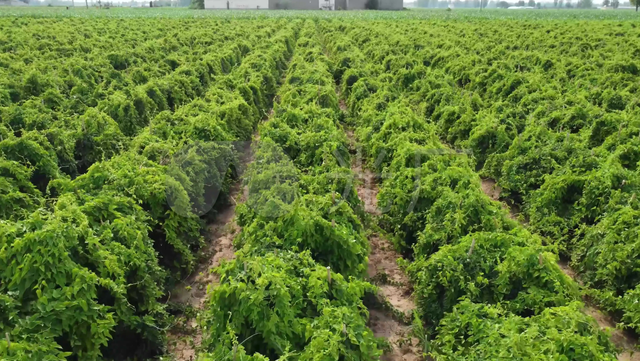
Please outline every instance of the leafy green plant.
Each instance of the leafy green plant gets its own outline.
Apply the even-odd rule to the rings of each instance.
[[[473,233],[459,240],[457,244],[443,247],[429,258],[418,258],[407,269],[414,282],[416,300],[429,323],[435,324],[458,304],[460,298],[465,297],[474,302],[490,304],[502,304],[504,308],[516,314],[525,315],[538,314],[548,307],[561,306],[579,297],[577,287],[557,267],[554,256],[544,250],[533,237],[520,230],[519,234]]]
[[[366,326],[362,316],[366,311],[361,300],[365,291],[372,290],[373,286],[353,278],[347,279],[340,274],[332,272],[313,261],[308,252],[299,253],[286,251],[276,253],[269,252],[257,257],[240,257],[220,267],[221,284],[212,291],[205,315],[205,324],[210,333],[202,344],[216,354],[220,354],[227,347],[217,341],[230,333],[243,343],[244,350],[251,354],[257,352],[271,358],[281,357],[289,351],[300,353],[300,359],[308,360],[320,358],[341,357],[348,361],[379,356],[372,332]]]
[[[605,332],[600,330],[595,322],[580,311],[582,306],[578,301],[562,307],[548,308],[539,315],[526,318],[513,315],[498,307],[472,303],[465,299],[441,323],[438,335],[431,344],[434,350],[430,356],[444,360],[457,360],[461,358],[472,360],[480,360],[488,358],[499,360],[546,360],[567,358],[579,360],[616,360],[616,350]]]

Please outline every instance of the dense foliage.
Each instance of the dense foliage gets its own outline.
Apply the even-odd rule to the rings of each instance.
[[[211,287],[202,318],[202,360],[358,361],[379,359],[384,346],[368,327],[364,295],[377,290],[364,279],[370,253],[363,223],[366,214],[356,192],[344,122],[354,127],[370,168],[379,174],[380,225],[393,236],[414,286],[419,324],[426,329],[425,353],[438,360],[615,360],[616,349],[594,321],[582,312],[581,289],[557,267],[558,256],[570,259],[589,295],[626,327],[640,332],[640,148],[637,21],[625,12],[588,12],[428,11],[360,13],[340,12],[190,12],[170,9],[124,10],[1,9],[0,16],[0,355],[3,360],[104,360],[147,359],[161,355],[172,320],[166,302],[171,288],[195,269],[205,226],[225,202],[239,165],[237,141],[247,141],[259,129],[251,164],[243,179],[248,199],[237,207],[236,258],[216,268],[221,282]],[[527,229],[482,192],[480,175],[497,180],[504,198],[522,207]]]
[[[238,257],[217,269],[222,283],[213,289],[206,309],[203,329],[208,330],[204,341],[205,359],[219,360],[252,359],[291,359],[303,361],[338,360],[375,360],[381,355],[377,340],[366,325],[368,313],[362,302],[365,292],[374,290],[374,286],[361,280],[367,266],[368,246],[359,217],[354,209],[362,207],[353,190],[349,191],[353,181],[345,134],[338,122],[341,114],[334,86],[331,64],[324,54],[314,22],[307,21],[302,27],[284,83],[279,92],[272,117],[259,128],[260,140],[254,143],[254,159],[246,173],[245,181],[248,191],[248,200],[237,208],[239,226],[243,227],[235,242]]]
[[[485,67],[479,58],[457,52],[456,43],[496,49],[488,42],[467,39],[460,34],[480,34],[463,28],[466,24],[450,24],[456,31],[443,34],[440,24],[426,33],[419,23],[394,24],[387,22],[350,26],[340,22],[330,22],[323,26],[335,64],[335,76],[340,82],[357,135],[368,154],[369,166],[379,171],[382,178],[378,197],[384,227],[396,235],[397,246],[412,260],[407,269],[415,287],[415,295],[422,321],[436,337],[425,346],[435,359],[530,359],[535,355],[536,359],[615,359],[616,350],[594,320],[582,314],[578,287],[557,265],[556,247],[543,245],[546,240],[532,234],[510,218],[501,205],[490,200],[480,188],[480,179],[474,168],[482,166],[491,155],[508,146],[526,127],[526,116],[518,123],[518,111],[488,98],[512,96],[522,83],[517,74],[501,82],[496,78],[505,64],[497,62]],[[497,119],[481,111],[488,103],[504,114]],[[452,149],[451,144],[472,150],[472,157]],[[530,92],[522,88],[520,99]],[[475,79],[479,83],[472,87],[469,79]]]
[[[407,50],[386,59],[388,71],[397,68],[392,87],[404,89],[417,115],[426,121],[445,144],[470,151],[476,168],[482,174],[497,180],[504,198],[521,206],[532,230],[543,237],[543,242],[558,248],[561,256],[571,260],[593,297],[638,332],[637,295],[637,224],[623,220],[638,209],[640,147],[637,93],[638,66],[633,55],[639,51],[637,44],[629,39],[639,34],[634,23],[591,22],[595,32],[581,32],[583,23],[547,21],[518,23],[518,32],[497,22],[493,32],[485,32],[485,23],[473,22],[446,25],[450,30],[446,36],[437,26],[423,33],[419,23],[395,27],[397,41]],[[385,89],[384,83],[375,86]]]
[[[231,27],[217,22],[202,23],[188,20],[167,20],[151,23],[139,18],[123,21],[69,19],[55,20],[19,18],[15,22],[3,18],[3,65],[0,69],[2,89],[0,160],[2,167],[2,222],[0,228],[0,307],[2,314],[0,350],[11,359],[63,360],[67,355],[81,360],[144,358],[161,353],[170,319],[163,299],[174,283],[193,271],[206,218],[215,216],[214,201],[224,202],[238,160],[232,140],[249,140],[255,126],[271,105],[278,81],[294,48],[295,25],[277,21],[244,21]]]

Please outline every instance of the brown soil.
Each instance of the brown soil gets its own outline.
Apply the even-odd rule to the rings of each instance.
[[[559,268],[568,276],[578,283],[578,284],[582,285],[582,283],[577,274],[570,266],[567,261],[561,260],[559,260],[558,263]]]
[[[397,259],[401,257],[394,249],[393,245],[385,238],[376,233],[372,233],[368,236],[372,252],[369,254],[368,276],[379,284],[379,297],[387,300],[392,307],[405,315],[410,319],[413,311],[416,307],[412,297],[412,289],[409,279],[397,263]],[[422,360],[422,352],[417,338],[410,336],[411,326],[403,323],[394,318],[391,311],[378,309],[370,309],[369,325],[375,336],[387,338],[391,346],[391,350],[387,351],[380,359],[384,361],[407,361]],[[355,160],[352,165],[352,169],[357,177],[356,188],[359,198],[363,201],[366,212],[373,216],[380,215],[377,206],[377,195],[378,191],[374,173],[367,169],[363,169],[361,151],[357,148]],[[347,130],[347,135],[351,143],[351,148],[355,149],[354,135],[352,130]]]
[[[212,271],[224,260],[231,260],[235,258],[233,240],[240,230],[234,219],[236,205],[246,200],[246,190],[242,189],[240,179],[231,188],[229,197],[230,202],[219,210],[214,222],[207,226],[207,241],[202,253],[202,262],[197,266],[196,270],[171,293],[168,302],[173,302],[192,307],[199,313],[204,307],[209,286],[215,286],[219,281],[219,276]],[[202,340],[201,330],[197,325],[196,319],[180,315],[173,328],[168,331],[168,338],[167,353],[172,356],[174,361],[191,361],[196,359],[196,351]],[[250,164],[252,156],[250,151],[247,147],[240,156],[241,164]]]
[[[198,311],[203,309],[206,299],[208,286],[218,284],[219,276],[211,271],[218,266],[222,260],[230,260],[234,258],[233,237],[239,232],[239,228],[235,223],[233,219],[235,212],[235,204],[233,203],[219,215],[214,223],[208,226],[209,241],[204,252],[206,256],[206,261],[199,265],[196,271],[172,293],[170,301],[194,307]],[[188,319],[181,315],[178,319],[178,327],[168,333],[168,353],[173,356],[176,361],[188,361],[195,360],[196,349],[200,344],[202,338],[201,331],[198,327],[195,319]],[[240,187],[235,187],[233,196],[237,197]]]
[[[379,287],[381,295],[390,302],[393,307],[404,314],[410,316],[415,308],[415,304],[412,298],[412,289],[409,280],[406,275],[399,267],[396,261],[401,256],[393,250],[393,246],[385,239],[380,237],[376,234],[372,234],[369,238],[371,246],[371,252],[369,256],[368,275],[371,279],[382,280]]]
[[[483,191],[483,192],[493,200],[495,201],[499,201],[500,193],[501,191],[495,180],[487,178],[483,179],[482,180],[481,186]]]
[[[489,178],[481,179],[481,187],[484,193],[492,199],[492,200],[500,202],[503,208],[509,211],[509,217],[517,221],[519,212],[515,205],[510,205],[500,200],[501,188],[497,184],[495,180]]]
[[[217,283],[218,277],[216,274],[212,273],[213,269],[219,265],[221,260],[230,260],[234,258],[233,238],[240,229],[233,220],[235,209],[235,204],[232,204],[217,216],[215,222],[208,226],[209,241],[203,253],[207,259],[197,267],[196,273],[192,274],[182,285],[178,286],[172,295],[170,301],[190,305],[194,307],[201,307],[205,300],[206,296],[206,288],[208,284]],[[239,187],[236,187],[234,196],[237,196],[239,192]]]
[[[592,305],[587,304],[584,309],[585,314],[593,317],[602,329],[608,329],[611,333],[611,339],[613,343],[624,351],[616,357],[620,361],[640,361],[640,351],[633,351],[637,350],[636,341],[633,336],[622,330],[617,329],[615,321],[609,316]]]
[[[344,100],[340,99],[339,102],[339,107],[341,111],[346,112],[347,110],[347,106]]]
[[[401,324],[385,313],[378,310],[370,309],[369,326],[377,337],[382,337],[388,340],[392,346],[391,350],[387,352],[379,359],[383,361],[415,361],[422,360],[421,356],[422,352],[416,338],[409,336],[410,327]]]
[[[346,114],[347,112],[347,106],[345,101],[341,95],[341,89],[339,85],[336,85],[335,89],[337,94],[339,95],[339,107],[342,112]]]
[[[603,312],[597,307],[585,301],[586,305],[584,309],[585,314],[593,317],[601,329],[608,329],[611,333],[611,339],[614,344],[624,351],[616,357],[620,361],[640,361],[640,352],[636,352],[637,348],[637,340],[627,332],[617,329],[615,321],[610,316]],[[485,194],[495,201],[499,201],[501,190],[494,179],[482,179],[482,189]],[[558,261],[559,268],[568,276],[581,285],[583,285],[579,277],[566,261]],[[504,202],[502,204],[510,210],[510,214],[513,219],[518,219],[513,207],[509,208]]]
[[[377,207],[377,196],[378,190],[375,181],[375,174],[368,169],[363,169],[362,163],[363,163],[360,150],[358,150],[355,161],[352,165],[352,170],[355,174],[357,180],[356,184],[356,188],[359,198],[363,201],[366,212],[373,215],[379,215],[380,213]],[[349,130],[348,135],[353,138],[353,132]]]

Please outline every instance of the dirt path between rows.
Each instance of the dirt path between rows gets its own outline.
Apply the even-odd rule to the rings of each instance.
[[[416,307],[412,295],[413,290],[408,277],[395,261],[400,257],[389,240],[375,231],[371,226],[365,224],[371,249],[369,257],[368,274],[370,281],[380,287],[378,296],[381,306],[369,309],[369,325],[375,336],[387,339],[391,347],[380,359],[384,361],[415,361],[422,360],[422,352],[417,338],[411,336],[411,325],[405,320],[411,320],[413,311]],[[355,186],[359,197],[363,202],[365,211],[373,218],[379,215],[377,207],[377,196],[378,190],[374,173],[367,169],[363,169],[363,158],[360,150],[356,143],[353,131],[348,129],[347,133],[350,143],[351,152],[356,154],[352,169],[357,178]],[[341,100],[341,110],[346,111],[344,104]]]
[[[238,204],[246,202],[249,196],[247,187],[242,187],[242,174],[254,160],[253,152],[255,143],[260,141],[260,135],[257,127],[250,141],[242,142],[239,157],[239,166],[237,179],[232,186],[229,193],[229,203],[222,207],[213,223],[207,225],[207,238],[205,247],[202,253],[202,260],[199,264],[196,271],[176,288],[167,302],[172,301],[191,308],[195,309],[196,313],[203,309],[207,296],[207,286],[219,284],[219,275],[210,272],[221,264],[221,260],[231,260],[235,258],[235,250],[233,246],[233,239],[242,230],[235,221],[235,211]],[[201,344],[202,338],[201,330],[197,324],[197,317],[190,313],[185,312],[177,318],[176,324],[167,332],[167,353],[173,361],[195,361],[197,357],[196,351]],[[277,93],[273,99],[273,105],[260,123],[268,122],[274,115],[274,106],[281,101]],[[277,86],[283,85],[288,71],[284,71]],[[290,58],[287,64],[287,70],[289,67]]]
[[[377,205],[377,198],[378,190],[375,174],[363,166],[364,160],[362,149],[358,144],[352,129],[346,129],[351,154],[354,155],[351,168],[356,177],[355,186],[358,196],[364,204],[364,208],[369,217],[364,223],[371,249],[370,253],[367,273],[370,281],[379,287],[379,291],[377,303],[379,307],[370,307],[368,325],[376,337],[383,337],[389,342],[391,349],[386,351],[381,357],[380,361],[418,361],[423,360],[419,340],[411,335],[411,328],[410,321],[416,307],[412,297],[413,289],[407,276],[397,263],[397,259],[401,257],[395,250],[392,243],[373,229],[372,224],[376,216],[380,215]],[[335,90],[339,100],[339,108],[344,115],[348,115],[348,109],[341,91],[340,86],[336,84]],[[325,56],[330,57],[324,46]]]
[[[637,340],[629,333],[625,331],[617,329],[615,321],[608,315],[586,299],[584,299],[585,304],[584,313],[593,317],[601,328],[610,330],[612,342],[623,351],[617,358],[620,361],[640,361],[640,353],[637,349]],[[503,206],[510,211],[511,218],[518,219],[517,211],[515,207],[510,207],[505,203],[500,201],[501,190],[494,179],[482,179],[482,189],[485,194],[495,201],[501,202]],[[582,285],[578,275],[570,266],[566,261],[559,261],[558,265],[562,271],[580,285]]]
[[[237,204],[245,201],[246,196],[241,184],[241,173],[252,160],[252,155],[248,143],[239,155],[241,167],[237,180],[230,189],[229,202],[220,208],[214,221],[207,226],[206,244],[202,252],[201,261],[194,272],[171,293],[168,301],[183,305],[186,309],[190,308],[192,312],[185,312],[177,317],[176,323],[168,333],[167,353],[176,361],[196,361],[196,351],[202,342],[202,335],[193,311],[198,314],[204,307],[207,296],[207,286],[219,284],[219,276],[211,272],[224,260],[231,260],[235,258],[235,251],[233,245],[233,239],[240,231],[240,227],[236,223],[234,217]]]
[[[509,217],[515,220],[519,220],[520,210],[514,205],[508,205],[507,203],[500,201],[500,196],[501,190],[494,179],[485,178],[481,180],[481,187],[484,193],[492,199],[492,200],[500,202],[503,208],[509,211]],[[520,221],[525,225],[524,222]]]

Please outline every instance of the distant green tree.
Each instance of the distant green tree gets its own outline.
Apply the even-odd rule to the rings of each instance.
[[[619,5],[619,0],[612,0],[611,2],[611,6],[615,9],[617,9]]]
[[[558,7],[563,7],[563,0],[559,0],[558,3]]]
[[[565,7],[568,8],[573,8],[573,6],[571,0],[567,0],[566,4],[565,2]]]
[[[636,7],[636,12],[638,12],[638,9],[640,5],[640,1],[638,0],[630,0],[630,3]]]
[[[592,0],[579,0],[576,7],[579,8],[588,9],[592,8],[593,2],[592,4]]]
[[[192,0],[190,6],[190,8],[195,9],[204,9],[204,0]]]
[[[609,7],[610,5],[610,0],[603,0],[602,5],[605,7]]]
[[[499,1],[496,6],[498,8],[503,8],[505,9],[509,7],[510,6],[508,2],[504,1]]]
[[[558,5],[558,0],[554,0],[554,7],[557,7]]]
[[[517,6],[525,6],[525,4],[524,0],[521,0],[517,2],[516,5]]]
[[[527,6],[534,7],[535,7],[536,3],[535,0],[529,0]]]

